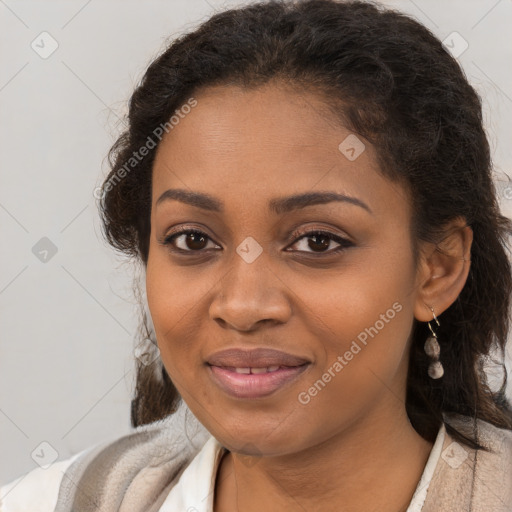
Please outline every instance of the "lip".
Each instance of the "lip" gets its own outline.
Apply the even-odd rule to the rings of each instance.
[[[296,379],[311,366],[309,362],[298,366],[284,366],[273,372],[262,373],[258,374],[241,374],[236,372],[231,368],[208,365],[208,371],[211,376],[213,381],[225,392],[230,395],[237,398],[258,398],[267,396],[286,386]]]
[[[310,362],[308,359],[274,349],[268,348],[240,349],[242,348],[231,348],[216,352],[208,357],[207,362],[209,365],[219,367],[244,368],[251,367],[256,368],[260,368],[278,365],[279,366],[297,367]]]

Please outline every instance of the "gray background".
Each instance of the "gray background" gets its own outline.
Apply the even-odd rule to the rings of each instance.
[[[32,453],[64,459],[89,446],[129,433],[129,401],[134,383],[133,342],[137,322],[135,300],[131,292],[133,268],[103,243],[93,191],[107,170],[106,153],[120,131],[128,97],[150,60],[159,53],[168,37],[190,30],[217,10],[247,2],[219,2],[212,0],[146,1],[28,1],[0,0],[0,103],[2,119],[0,126],[1,183],[0,194],[0,221],[2,240],[0,247],[0,483],[5,483],[37,466]],[[484,99],[485,120],[492,147],[498,181],[511,169],[512,93],[510,29],[512,25],[512,0],[484,1],[401,0],[383,2],[415,16],[443,40],[448,37],[455,49],[463,48],[451,34],[456,30],[470,46],[458,57],[468,77]],[[51,39],[40,40],[45,30],[60,46],[45,60],[31,46],[31,42],[48,51]],[[503,209],[509,217],[512,213],[512,193],[502,193],[506,184],[499,182]]]

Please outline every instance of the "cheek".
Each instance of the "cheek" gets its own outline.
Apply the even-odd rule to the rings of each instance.
[[[191,354],[191,345],[194,339],[199,339],[195,330],[199,328],[193,320],[198,314],[202,292],[204,294],[203,286],[198,282],[191,283],[187,271],[183,272],[177,267],[172,268],[164,256],[158,254],[149,256],[146,272],[146,289],[148,305],[155,329],[156,337],[164,365],[169,370],[179,367],[182,359]]]
[[[310,281],[307,285],[308,292],[304,304],[304,318],[309,318],[309,329],[313,337],[321,341],[323,350],[319,354],[319,364],[298,398],[300,402],[318,410],[336,410],[345,417],[350,410],[354,414],[394,388],[396,395],[401,394],[406,370],[408,338],[412,328],[414,306],[411,295],[411,284],[414,279],[414,268],[408,252],[398,250],[390,253],[370,254],[359,263],[329,280],[329,293],[325,292],[325,283]]]
[[[193,314],[199,303],[202,296],[208,288],[208,283],[204,283],[203,277],[198,277],[191,267],[181,267],[171,263],[170,258],[162,248],[156,246],[151,248],[146,270],[146,289],[148,304],[155,328],[166,335],[172,335],[173,331],[179,327],[180,322],[187,321],[187,316]]]
[[[212,328],[208,310],[208,298],[212,288],[222,276],[214,272],[206,265],[202,271],[197,265],[189,266],[182,266],[172,263],[168,254],[159,247],[151,247],[146,270],[146,290],[148,305],[155,329],[156,338],[163,364],[168,374],[182,396],[189,396],[187,390],[196,395],[204,392],[197,377],[204,372],[203,363],[208,347],[205,346],[208,334]]]
[[[414,298],[411,292],[415,276],[412,259],[406,247],[396,247],[393,251],[382,244],[378,246],[359,251],[345,260],[342,265],[323,276],[311,274],[295,275],[293,291],[301,299],[297,303],[302,309],[301,316],[308,320],[313,331],[318,330],[329,348],[343,349],[345,343],[376,323],[379,331],[404,330],[397,327],[402,318],[410,314],[404,310],[409,309]],[[402,309],[401,313],[397,314],[397,309]],[[409,327],[407,320],[404,328]]]

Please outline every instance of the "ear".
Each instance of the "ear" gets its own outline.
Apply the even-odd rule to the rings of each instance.
[[[473,237],[473,231],[467,224],[465,219],[460,217],[447,224],[444,231],[446,235],[437,244],[422,242],[420,253],[416,283],[416,300],[414,308],[414,316],[418,321],[427,322],[433,319],[431,307],[434,309],[434,313],[438,316],[454,303],[465,285],[470,270],[470,254]]]

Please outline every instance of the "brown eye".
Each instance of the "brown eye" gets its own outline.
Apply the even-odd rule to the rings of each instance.
[[[164,243],[166,245],[171,245],[178,250],[189,252],[199,252],[207,248],[207,243],[212,240],[204,233],[198,230],[182,230],[165,238]],[[218,247],[214,243],[214,247]]]
[[[315,251],[319,250],[321,252],[329,248],[330,242],[331,244],[332,239],[322,234],[315,234],[308,237],[308,247]]]
[[[310,231],[306,233],[303,233],[293,245],[300,245],[299,252],[314,253],[324,253],[328,254],[340,252],[354,245],[352,242],[332,233],[324,231]],[[329,250],[328,250],[332,243],[333,242],[339,245]]]

